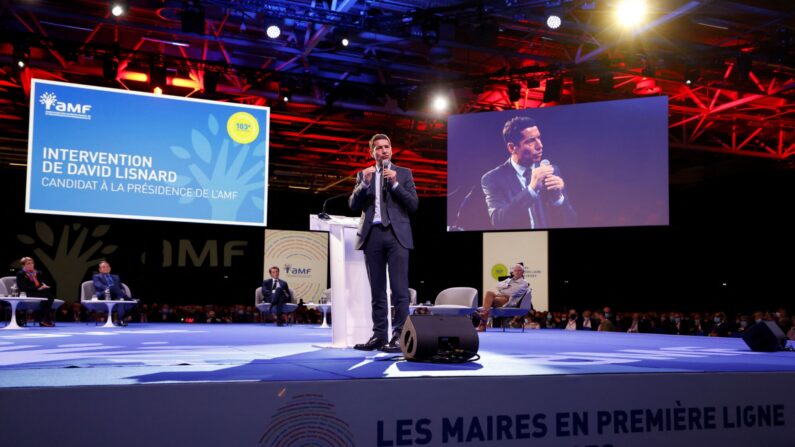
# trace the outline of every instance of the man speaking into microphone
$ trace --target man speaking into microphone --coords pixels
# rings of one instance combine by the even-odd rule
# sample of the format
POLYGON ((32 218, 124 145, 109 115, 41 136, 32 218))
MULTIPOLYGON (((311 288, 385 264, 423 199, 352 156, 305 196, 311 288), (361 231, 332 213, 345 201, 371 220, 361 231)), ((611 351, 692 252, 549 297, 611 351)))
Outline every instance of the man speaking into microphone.
POLYGON ((349 199, 350 210, 362 211, 356 248, 364 251, 372 298, 373 335, 368 342, 355 345, 355 349, 372 351, 377 349, 387 352, 400 352, 399 337, 408 315, 409 307, 408 272, 409 250, 414 249, 409 217, 418 208, 418 199, 411 170, 391 164, 392 149, 389 137, 383 134, 376 134, 369 141, 370 152, 376 164, 357 173, 356 185, 349 199), (389 312, 387 301, 387 267, 395 312, 391 337, 387 332, 389 312))
POLYGON ((558 168, 545 159, 541 135, 535 120, 529 117, 515 117, 505 123, 503 130, 503 137, 507 150, 510 155, 507 161, 483 175, 481 179, 481 185, 485 198, 492 227, 496 229, 536 229, 574 226, 576 222, 576 214, 565 191, 565 183, 558 168))

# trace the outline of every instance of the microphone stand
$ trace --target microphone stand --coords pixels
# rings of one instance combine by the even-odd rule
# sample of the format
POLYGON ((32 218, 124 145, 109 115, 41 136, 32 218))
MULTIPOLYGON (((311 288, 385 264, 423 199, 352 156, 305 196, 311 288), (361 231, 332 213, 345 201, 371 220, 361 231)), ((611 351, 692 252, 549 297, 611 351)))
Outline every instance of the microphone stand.
POLYGON ((318 214, 318 217, 323 220, 330 220, 331 216, 326 212, 327 210, 327 205, 329 201, 345 196, 349 196, 349 193, 340 193, 342 194, 335 195, 325 200, 322 205, 322 209, 321 213, 318 214))

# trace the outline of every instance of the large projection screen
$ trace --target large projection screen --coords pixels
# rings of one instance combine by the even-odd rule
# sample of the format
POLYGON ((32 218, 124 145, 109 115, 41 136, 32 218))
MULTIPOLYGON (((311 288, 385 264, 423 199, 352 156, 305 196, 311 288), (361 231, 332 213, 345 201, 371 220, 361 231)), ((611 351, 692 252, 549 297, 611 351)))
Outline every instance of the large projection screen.
POLYGON ((447 222, 449 231, 476 231, 665 225, 669 224, 668 167, 668 109, 666 96, 542 108, 450 116, 448 124, 448 183, 447 222), (523 171, 531 172, 546 163, 554 172, 548 179, 561 181, 562 189, 550 189, 538 182, 533 194, 524 186, 531 182, 523 176, 523 171), (520 143, 510 145, 504 140, 503 130, 510 121, 520 128, 532 122, 534 128, 519 134, 520 143))
POLYGON ((267 225, 267 195, 269 108, 258 107, 38 80, 33 80, 31 98, 26 198, 26 212, 35 213, 260 226, 267 225))

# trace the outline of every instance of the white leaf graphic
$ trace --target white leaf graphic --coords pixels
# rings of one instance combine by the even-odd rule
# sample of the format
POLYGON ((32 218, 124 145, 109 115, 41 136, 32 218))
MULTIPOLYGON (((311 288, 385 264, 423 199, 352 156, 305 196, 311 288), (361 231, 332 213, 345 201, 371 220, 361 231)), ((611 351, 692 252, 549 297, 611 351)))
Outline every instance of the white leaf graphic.
POLYGON ((208 118, 208 127, 211 133, 215 136, 217 136, 219 128, 219 124, 217 120, 214 115, 210 114, 208 118))
POLYGON ((178 158, 183 160, 190 159, 191 157, 190 153, 184 148, 180 146, 171 146, 170 149, 173 154, 178 158))
POLYGON ((194 129, 192 132, 192 139, 193 147, 196 153, 200 159, 207 163, 210 163, 212 155, 211 145, 205 136, 200 132, 194 129))

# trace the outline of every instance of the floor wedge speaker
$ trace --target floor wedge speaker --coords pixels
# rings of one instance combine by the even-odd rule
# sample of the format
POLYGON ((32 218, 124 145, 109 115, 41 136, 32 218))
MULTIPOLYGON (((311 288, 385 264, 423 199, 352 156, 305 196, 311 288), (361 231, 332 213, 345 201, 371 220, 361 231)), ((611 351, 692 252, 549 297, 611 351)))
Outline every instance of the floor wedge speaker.
POLYGON ((470 318, 461 316, 413 315, 407 319, 400 337, 400 343, 404 358, 411 361, 434 362, 465 362, 476 356, 479 346, 478 335, 470 318))
POLYGON ((762 322, 750 326, 746 332, 741 336, 752 351, 773 352, 782 350, 786 345, 787 338, 779 326, 774 321, 760 321, 762 322))

